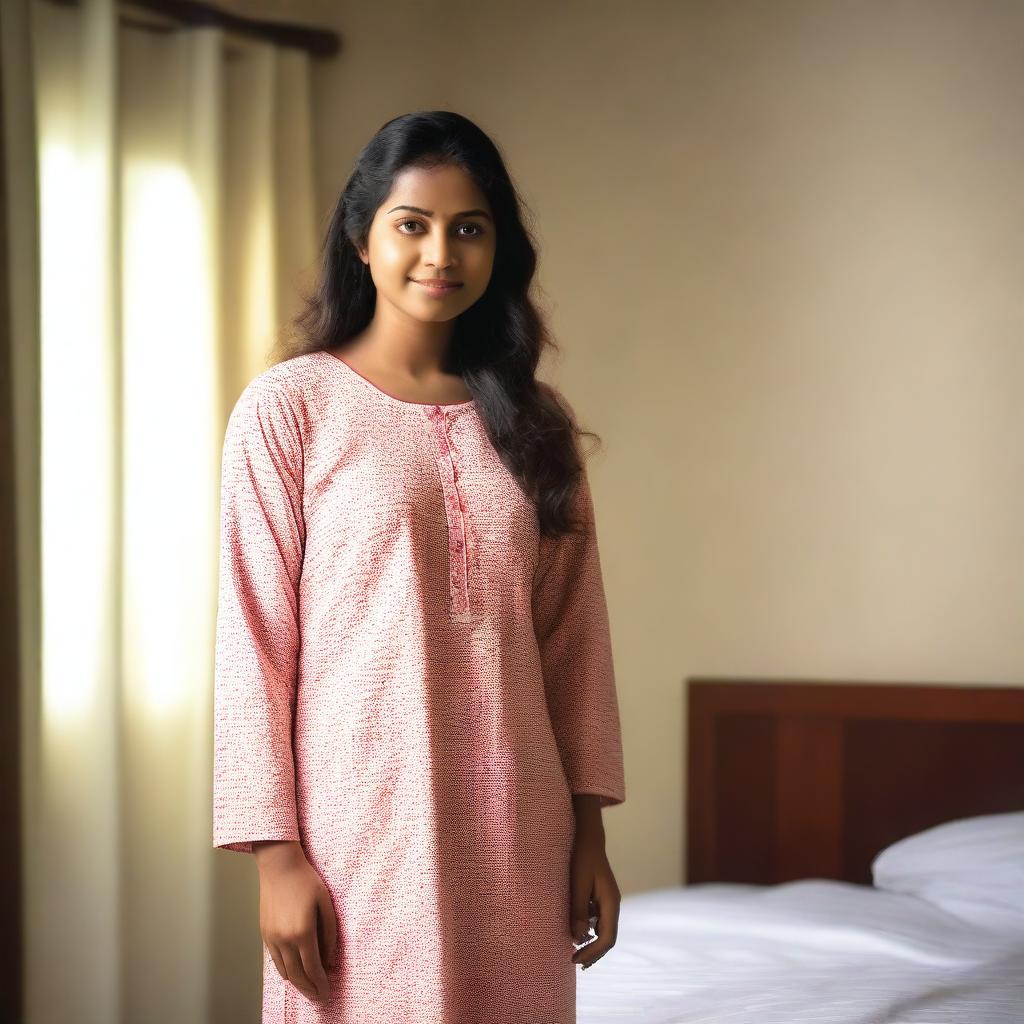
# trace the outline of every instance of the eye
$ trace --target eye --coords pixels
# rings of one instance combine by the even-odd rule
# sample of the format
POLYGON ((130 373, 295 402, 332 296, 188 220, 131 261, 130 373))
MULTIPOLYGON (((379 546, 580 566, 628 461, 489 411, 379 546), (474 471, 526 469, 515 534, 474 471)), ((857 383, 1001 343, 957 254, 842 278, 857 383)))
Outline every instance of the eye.
MULTIPOLYGON (((468 234, 462 234, 461 237, 467 237, 472 238, 481 236, 485 233, 484 229, 477 224, 472 222, 467 222, 459 226, 460 228, 473 228, 472 232, 468 234)), ((406 225, 412 225, 421 226, 419 221, 410 219, 399 222, 395 226, 404 234, 414 234, 418 232, 400 230, 406 225)))

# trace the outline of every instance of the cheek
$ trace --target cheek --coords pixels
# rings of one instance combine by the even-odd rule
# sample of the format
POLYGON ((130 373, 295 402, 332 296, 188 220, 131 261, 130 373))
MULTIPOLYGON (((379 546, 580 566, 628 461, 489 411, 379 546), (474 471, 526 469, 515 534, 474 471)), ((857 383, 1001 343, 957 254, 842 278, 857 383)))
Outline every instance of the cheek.
POLYGON ((371 275, 377 288, 386 291, 396 291, 409 285, 408 278, 413 275, 416 264, 415 255, 403 250, 402 246, 382 245, 375 250, 371 266, 372 270, 371 275))
POLYGON ((489 281, 491 275, 493 271, 494 259, 494 251, 482 251, 475 254, 472 264, 475 275, 483 281, 489 281))
POLYGON ((486 246, 482 244, 475 244, 464 248, 461 254, 461 261, 463 266, 476 272, 487 272, 493 264, 495 252, 493 246, 486 246))
POLYGON ((388 271, 401 270, 407 265, 414 254, 410 252, 409 247, 402 245, 400 241, 392 237, 386 237, 379 242, 375 251, 375 256, 381 267, 388 271))

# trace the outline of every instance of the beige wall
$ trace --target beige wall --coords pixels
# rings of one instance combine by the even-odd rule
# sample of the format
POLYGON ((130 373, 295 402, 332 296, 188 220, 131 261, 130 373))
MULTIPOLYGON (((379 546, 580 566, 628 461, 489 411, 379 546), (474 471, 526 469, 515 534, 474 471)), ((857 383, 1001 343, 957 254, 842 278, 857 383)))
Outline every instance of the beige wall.
POLYGON ((681 882, 683 859, 683 679, 694 674, 1020 684, 1024 670, 1021 611, 1024 606, 1024 304, 1024 143, 1019 103, 1024 95, 1024 5, 1015 2, 509 3, 453 0, 442 8, 406 2, 319 4, 317 14, 344 34, 345 52, 316 71, 317 179, 323 223, 361 145, 389 117, 414 109, 455 108, 494 135, 537 218, 541 247, 540 279, 565 356, 549 369, 606 446, 591 464, 611 613, 625 738, 627 802, 605 814, 610 857, 624 892, 681 882))

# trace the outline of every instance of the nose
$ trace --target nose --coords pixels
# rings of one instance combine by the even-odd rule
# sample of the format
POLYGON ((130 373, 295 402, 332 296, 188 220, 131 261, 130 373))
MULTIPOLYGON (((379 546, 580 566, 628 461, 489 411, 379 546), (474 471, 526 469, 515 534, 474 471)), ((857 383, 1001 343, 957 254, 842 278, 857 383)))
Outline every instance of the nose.
POLYGON ((437 231, 431 232, 425 246, 425 257, 428 265, 437 269, 444 269, 450 266, 452 262, 451 253, 451 245, 443 226, 437 231))

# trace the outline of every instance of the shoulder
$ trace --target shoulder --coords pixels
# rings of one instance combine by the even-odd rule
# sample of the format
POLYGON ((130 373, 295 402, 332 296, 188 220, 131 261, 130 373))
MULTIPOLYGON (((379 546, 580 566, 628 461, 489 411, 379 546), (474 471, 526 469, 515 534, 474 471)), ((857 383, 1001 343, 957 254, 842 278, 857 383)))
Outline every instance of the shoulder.
POLYGON ((304 433, 308 419, 307 405, 320 380, 317 362, 322 353, 314 352, 291 357, 272 366, 253 377, 242 390, 231 413, 231 420, 258 420, 275 422, 292 431, 299 437, 304 433))
POLYGON ((243 388, 230 413, 225 435, 225 446, 238 444, 247 447, 253 443, 275 449, 295 462, 300 462, 309 428, 308 401, 311 389, 316 385, 315 352, 290 358, 274 365, 256 375, 243 388))
POLYGON ((280 362, 259 373, 248 382, 239 396, 239 403, 248 403, 259 399, 297 404, 319 378, 315 362, 321 354, 315 352, 295 356, 280 362))

